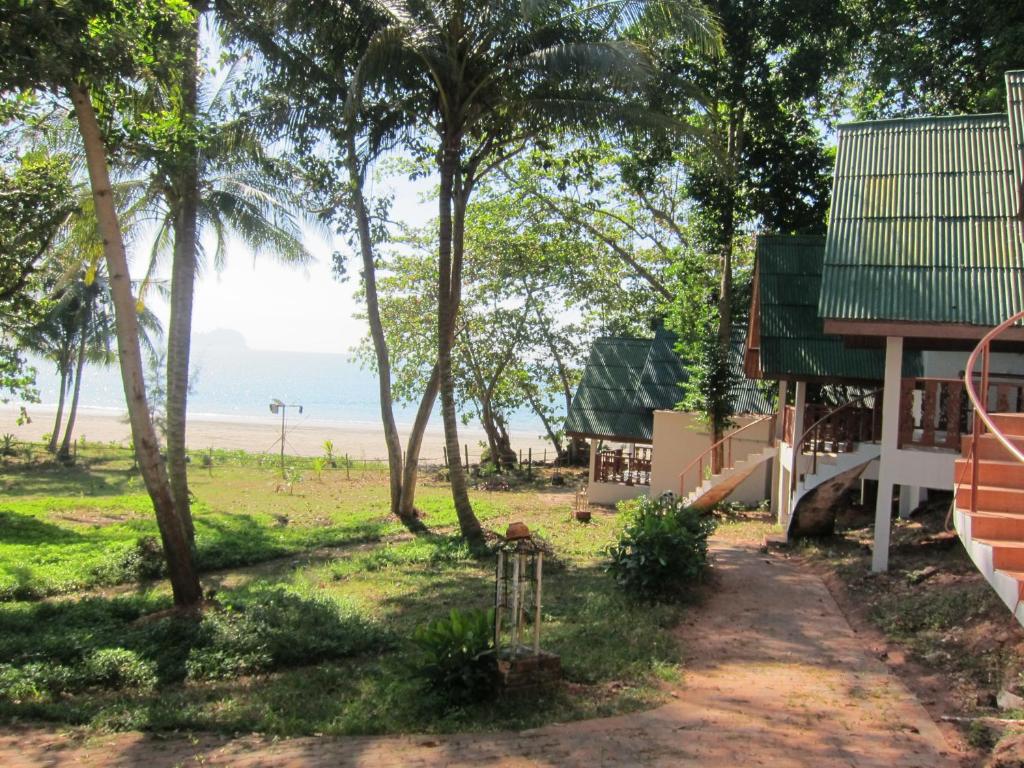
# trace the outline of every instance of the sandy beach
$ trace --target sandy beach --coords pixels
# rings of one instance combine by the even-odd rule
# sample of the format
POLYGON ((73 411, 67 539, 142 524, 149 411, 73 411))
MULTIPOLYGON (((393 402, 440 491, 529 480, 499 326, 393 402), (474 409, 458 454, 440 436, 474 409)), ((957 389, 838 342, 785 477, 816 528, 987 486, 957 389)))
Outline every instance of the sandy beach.
MULTIPOLYGON (((286 432, 286 452, 292 455, 313 456, 322 454, 324 440, 333 440, 335 454, 360 459, 379 459, 387 455, 381 426, 369 423, 349 423, 309 420, 297 414, 293 419, 289 413, 286 432)), ((247 418, 213 415, 200 415, 189 419, 187 439, 190 448, 242 449, 253 452, 276 452, 279 448, 281 425, 278 418, 247 418)), ((129 445, 130 431, 121 410, 83 407, 78 410, 75 434, 79 440, 83 435, 88 442, 114 442, 129 445)), ((17 425, 18 406, 3 403, 0 407, 0 434, 11 433, 20 441, 36 441, 53 430, 54 406, 28 406, 31 424, 17 425)), ((439 420, 429 426, 424 438, 421 459, 426 463, 442 463, 444 437, 439 420)), ((542 459, 546 448, 549 461, 553 456, 553 448, 536 434, 512 432, 512 445, 517 450, 522 449, 524 456, 531 447, 536 461, 542 459)), ((460 425, 460 443, 468 446, 471 461, 476 461, 481 452, 481 441, 486 440, 481 429, 460 425)), ((400 425, 404 444, 408 428, 400 425)))

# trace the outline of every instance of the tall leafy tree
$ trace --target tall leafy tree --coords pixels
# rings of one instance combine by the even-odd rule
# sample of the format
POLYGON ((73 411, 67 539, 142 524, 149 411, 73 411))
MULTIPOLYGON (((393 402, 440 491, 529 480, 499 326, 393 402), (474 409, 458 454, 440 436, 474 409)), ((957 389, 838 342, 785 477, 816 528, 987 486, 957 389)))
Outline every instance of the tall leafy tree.
POLYGON ((463 536, 476 543, 483 535, 468 498, 466 478, 460 462, 453 354, 461 295, 467 205, 478 182, 529 143, 553 134, 560 126, 609 127, 632 122, 638 115, 633 100, 652 65, 638 39, 646 32, 670 28, 705 54, 717 46, 717 28, 703 6, 694 3, 619 2, 581 7, 574 4, 482 0, 478 2, 379 2, 388 22, 372 39, 358 66, 346 112, 357 113, 367 93, 394 92, 402 109, 391 113, 416 135, 413 147, 432 160, 439 178, 437 272, 437 368, 453 498, 463 536))
POLYGON ((132 124, 126 119, 137 100, 128 96, 149 77, 165 77, 179 65, 180 35, 194 21, 191 9, 177 0, 5 0, 0 15, 0 54, 5 62, 0 82, 2 89, 43 92, 70 100, 80 132, 115 309, 119 358, 134 444, 141 474, 154 506, 176 605, 191 609, 203 600, 184 520, 177 513, 146 398, 137 313, 121 226, 114 200, 109 168, 111 148, 132 124))
MULTIPOLYGON (((416 394, 420 404, 403 452, 393 407, 392 358, 381 320, 377 288, 378 247, 387 239, 387 200, 373 198, 365 189, 374 164, 398 144, 407 127, 391 113, 396 107, 385 98, 378 102, 364 101, 361 109, 346 111, 353 74, 375 33, 385 25, 385 17, 373 3, 349 3, 342 6, 298 0, 264 0, 245 2, 219 2, 219 8, 238 46, 254 46, 261 56, 259 66, 251 69, 250 91, 266 122, 283 133, 308 175, 307 197, 314 202, 322 219, 347 238, 358 256, 378 380, 380 408, 389 463, 391 509, 411 531, 425 530, 414 508, 420 446, 437 394, 437 377, 429 375, 423 390, 416 394)), ((343 253, 336 253, 335 266, 339 279, 347 278, 347 262, 343 253)))
POLYGON ((998 0, 873 0, 860 4, 859 11, 864 40, 857 50, 857 67, 847 86, 852 94, 851 106, 856 116, 866 119, 907 115, 1000 112, 1006 110, 1004 72, 1024 66, 1024 4, 998 0))
MULTIPOLYGON (((694 56, 670 41, 658 47, 659 85, 652 92, 655 106, 687 120, 708 139, 701 143, 679 144, 671 134, 636 136, 632 161, 624 167, 625 175, 642 190, 653 170, 665 163, 681 165, 692 206, 690 243, 710 261, 718 285, 693 307, 711 302, 715 312, 709 323, 721 349, 713 360, 726 359, 736 313, 734 282, 738 254, 753 229, 798 233, 823 232, 829 202, 831 159, 823 131, 838 109, 835 81, 847 72, 860 30, 853 0, 824 4, 808 0, 769 0, 753 3, 742 0, 716 0, 710 4, 723 25, 724 57, 712 63, 694 56), (695 84, 706 96, 707 111, 686 113, 674 109, 695 84)), ((699 359, 704 346, 691 327, 678 327, 685 357, 699 359)), ((727 423, 720 415, 712 418, 713 439, 720 439, 727 423)), ((718 380, 718 376, 694 376, 693 382, 718 380)), ((721 415, 728 409, 714 408, 721 415)))
POLYGON ((186 526, 190 539, 194 539, 187 475, 186 424, 193 303, 196 277, 212 256, 212 267, 219 270, 225 265, 229 238, 237 238, 256 254, 267 254, 286 264, 306 264, 312 257, 304 244, 301 222, 308 219, 301 203, 298 169, 270 149, 270 141, 253 115, 235 109, 233 102, 240 64, 236 63, 214 77, 200 65, 205 55, 198 44, 205 3, 192 2, 196 20, 186 34, 187 59, 174 82, 158 83, 150 94, 150 106, 166 117, 173 131, 173 140, 166 139, 162 122, 155 122, 151 131, 137 135, 137 158, 133 177, 119 178, 118 190, 130 203, 133 213, 158 224, 146 280, 170 260, 170 292, 165 381, 168 472, 175 505, 186 526), (202 240, 203 233, 213 235, 213 254, 206 254, 202 240))
POLYGON ((16 123, 29 119, 26 106, 8 102, 3 108, 3 116, 13 130, 12 140, 0 145, 0 286, 0 400, 12 395, 29 401, 35 398, 33 371, 28 367, 17 342, 31 327, 40 322, 46 311, 39 268, 45 253, 67 219, 75 211, 76 203, 72 191, 70 163, 64 155, 35 151, 26 152, 17 145, 21 132, 16 129, 16 123))

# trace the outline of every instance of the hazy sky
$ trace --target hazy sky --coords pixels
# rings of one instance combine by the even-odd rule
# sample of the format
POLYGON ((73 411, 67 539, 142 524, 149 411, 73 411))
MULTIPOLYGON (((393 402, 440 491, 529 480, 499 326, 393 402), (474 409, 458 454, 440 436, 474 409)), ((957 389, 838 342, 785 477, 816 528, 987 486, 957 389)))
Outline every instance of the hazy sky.
MULTIPOLYGON (((226 269, 218 274, 211 269, 202 275, 197 285, 193 321, 193 334, 222 329, 236 330, 244 336, 249 347, 255 349, 334 353, 343 353, 355 346, 366 331, 365 323, 352 317, 359 308, 354 296, 359 278, 360 265, 357 258, 350 257, 347 283, 337 283, 331 275, 331 255, 334 250, 350 253, 346 243, 340 238, 332 245, 315 232, 308 232, 306 244, 317 260, 305 268, 289 268, 278 265, 269 257, 261 256, 254 261, 251 252, 235 240, 229 247, 226 269)), ((396 195, 391 217, 415 225, 421 225, 435 215, 435 204, 421 202, 420 198, 431 182, 427 180, 413 183, 400 178, 388 182, 396 195)), ((165 316, 165 310, 153 300, 153 310, 165 316)))

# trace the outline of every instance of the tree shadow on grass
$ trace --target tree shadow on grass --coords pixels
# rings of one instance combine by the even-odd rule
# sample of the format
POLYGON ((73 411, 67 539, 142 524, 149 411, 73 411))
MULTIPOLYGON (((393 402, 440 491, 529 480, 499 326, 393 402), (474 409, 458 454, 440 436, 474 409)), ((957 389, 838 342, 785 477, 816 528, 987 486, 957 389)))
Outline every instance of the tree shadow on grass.
POLYGON ((4 482, 4 495, 18 497, 39 495, 60 496, 74 495, 99 496, 113 496, 139 491, 133 482, 138 473, 121 469, 98 468, 90 463, 81 462, 68 466, 53 461, 41 464, 12 464, 0 468, 0 477, 4 482))
POLYGON ((13 545, 54 544, 68 544, 81 542, 85 537, 81 534, 68 528, 44 521, 34 516, 19 514, 5 510, 0 510, 0 542, 13 545))

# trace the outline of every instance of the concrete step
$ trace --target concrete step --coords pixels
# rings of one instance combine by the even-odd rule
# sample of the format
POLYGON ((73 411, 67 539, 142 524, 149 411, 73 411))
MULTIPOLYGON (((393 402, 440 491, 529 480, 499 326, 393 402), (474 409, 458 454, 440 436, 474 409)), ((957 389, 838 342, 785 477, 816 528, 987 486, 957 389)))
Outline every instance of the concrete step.
POLYGON ((1024 437, 1024 413, 993 413, 989 416, 1001 432, 1008 436, 1013 436, 1024 437))
MULTIPOLYGON (((984 485, 980 485, 977 489, 977 505, 979 509, 993 510, 1001 512, 1013 512, 1024 513, 1024 488, 1015 488, 984 485)), ((959 508, 966 510, 971 509, 974 490, 968 485, 961 485, 957 492, 956 503, 959 508)))
POLYGON ((999 573, 1003 574, 1017 581, 1018 583, 1018 600, 1024 599, 1024 571, 999 569, 999 573))
MULTIPOLYGON (((988 433, 981 436, 977 453, 982 460, 991 460, 1016 461, 1016 459, 993 434, 988 433)), ((968 435, 962 438, 961 451, 963 457, 969 457, 974 436, 968 435)), ((1024 437, 1008 436, 1014 445, 1024 452, 1024 437)))
POLYGON ((1014 540, 992 539, 973 537, 975 541, 990 546, 992 550, 992 564, 998 570, 1006 572, 1024 572, 1024 542, 1014 540))
MULTIPOLYGON (((979 465, 979 483, 983 485, 1005 487, 1019 487, 1024 488, 1024 464, 1014 459, 1009 460, 991 459, 987 460, 983 459, 979 465)), ((966 485, 971 483, 973 474, 972 467, 973 461, 969 459, 957 459, 955 463, 954 484, 966 485)))

